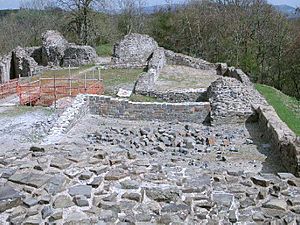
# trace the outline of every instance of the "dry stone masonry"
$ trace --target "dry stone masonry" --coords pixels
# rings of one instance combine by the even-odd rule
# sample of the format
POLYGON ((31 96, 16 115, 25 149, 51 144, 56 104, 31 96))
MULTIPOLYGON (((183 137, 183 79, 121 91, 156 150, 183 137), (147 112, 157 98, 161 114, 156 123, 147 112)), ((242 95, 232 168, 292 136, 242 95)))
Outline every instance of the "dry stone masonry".
POLYGON ((252 107, 250 94, 243 83, 234 78, 223 77, 212 83, 208 90, 208 96, 212 109, 211 114, 212 124, 216 125, 225 123, 243 123, 250 119, 255 115, 255 111, 252 107))
POLYGON ((71 106, 67 108, 55 123, 48 133, 48 136, 44 139, 42 144, 45 145, 54 144, 58 142, 62 139, 63 135, 67 133, 75 124, 75 123, 87 113, 88 109, 87 107, 86 96, 79 94, 74 100, 71 106))
MULTIPOLYGON (((299 176, 300 148, 299 138, 281 121, 274 110, 255 89, 247 75, 241 70, 222 64, 214 65, 207 62, 160 48, 154 40, 147 36, 132 34, 115 46, 115 63, 107 66, 147 66, 147 72, 141 76, 136 85, 136 90, 170 101, 181 103, 134 102, 109 96, 87 95, 79 95, 54 123, 47 137, 41 140, 41 145, 16 149, 0 152, 0 223, 18 225, 61 224, 65 225, 82 224, 92 225, 101 224, 284 224, 289 225, 300 224, 300 180, 299 176), (215 68, 220 77, 206 90, 159 93, 152 90, 162 69, 167 63, 187 66, 203 70, 215 68), (197 96, 205 102, 183 102, 196 100, 197 96), (137 46, 140 40, 146 46, 137 46)), ((43 61, 43 57, 55 63, 79 63, 74 55, 81 54, 82 61, 92 58, 93 52, 83 47, 75 47, 67 42, 55 32, 50 32, 46 35, 48 50, 42 50, 38 48, 17 49, 16 59, 22 66, 28 64, 28 55, 36 61, 43 61), (40 58, 41 51, 47 54, 40 58)), ((5 64, 6 59, 0 59, 0 72, 10 70, 5 64)))
POLYGON ((148 66, 148 71, 145 73, 141 74, 141 75, 138 80, 135 87, 135 92, 140 93, 144 93, 149 91, 153 89, 161 71, 166 64, 166 58, 164 53, 164 49, 160 48, 157 48, 153 53, 152 57, 149 61, 148 66))
POLYGON ((64 56, 64 52, 67 48, 68 47, 68 43, 66 39, 58 32, 57 31, 49 30, 42 34, 42 40, 43 44, 41 48, 42 48, 42 63, 45 67, 46 66, 50 63, 55 66, 60 66, 64 56))
POLYGON ((167 61, 168 64, 175 65, 181 65, 191 67, 193 68, 206 70, 211 69, 215 69, 215 65, 212 63, 210 63, 202 59, 196 58, 182 54, 173 52, 174 51, 166 50, 165 49, 165 54, 167 61))
POLYGON ((173 90, 161 91, 157 90, 141 91, 137 92, 146 96, 149 96, 161 101, 172 102, 178 103, 179 102, 208 102, 207 92, 207 88, 200 88, 194 89, 187 89, 173 90))
POLYGON ((112 61, 117 64, 138 64, 147 65, 148 61, 152 55, 154 51, 158 48, 158 45, 156 41, 151 37, 147 35, 135 34, 129 34, 124 37, 121 41, 115 44, 114 49, 113 57, 112 61))
POLYGON ((73 44, 69 43, 60 33, 56 31, 50 30, 42 34, 42 46, 25 48, 19 47, 15 49, 9 54, 1 58, 0 59, 0 82, 6 82, 13 78, 25 77, 41 73, 46 67, 59 67, 61 66, 66 67, 68 66, 75 67, 83 65, 90 64, 97 62, 98 57, 95 50, 89 46, 80 46, 73 44))
POLYGON ((0 83, 8 82, 11 78, 11 66, 12 56, 11 54, 7 54, 2 57, 0 55, 0 83))
POLYGON ((13 69, 15 74, 17 74, 21 77, 24 77, 32 75, 33 70, 38 66, 38 64, 33 58, 29 56, 25 50, 26 49, 20 48, 22 47, 18 47, 12 51, 12 63, 14 67, 13 69))
POLYGON ((210 107, 209 103, 200 102, 180 103, 165 103, 151 102, 147 103, 137 102, 131 102, 127 100, 123 99, 114 98, 107 96, 97 96, 90 95, 88 98, 88 103, 90 110, 92 114, 132 120, 146 120, 177 121, 188 122, 201 123, 205 122, 208 116, 210 111, 210 107))

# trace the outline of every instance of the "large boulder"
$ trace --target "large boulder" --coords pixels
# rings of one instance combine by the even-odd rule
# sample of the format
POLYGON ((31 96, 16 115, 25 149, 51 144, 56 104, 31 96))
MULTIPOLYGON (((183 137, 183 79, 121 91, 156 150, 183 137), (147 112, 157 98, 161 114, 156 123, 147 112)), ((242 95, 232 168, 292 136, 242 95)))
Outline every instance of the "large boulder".
POLYGON ((131 64, 129 63, 138 64, 142 64, 146 65, 148 60, 152 55, 154 51, 158 48, 158 44, 157 43, 154 39, 147 35, 136 34, 134 33, 135 34, 130 34, 125 36, 121 41, 115 44, 114 49, 113 56, 113 60, 111 60, 115 63, 124 64, 131 64))
POLYGON ((97 58, 98 57, 96 52, 95 49, 89 46, 82 46, 74 45, 70 45, 66 50, 65 48, 62 66, 66 67, 70 65, 70 66, 74 67, 82 65, 90 64, 96 62, 97 58))
POLYGON ((30 76, 34 71, 38 64, 33 58, 28 55, 24 48, 18 47, 12 51, 12 52, 13 72, 16 78, 19 76, 24 77, 30 76))
POLYGON ((68 41, 57 31, 51 30, 49 30, 42 34, 42 63, 44 66, 51 65, 56 66, 60 66, 63 58, 64 57, 64 53, 65 51, 69 45, 68 41))

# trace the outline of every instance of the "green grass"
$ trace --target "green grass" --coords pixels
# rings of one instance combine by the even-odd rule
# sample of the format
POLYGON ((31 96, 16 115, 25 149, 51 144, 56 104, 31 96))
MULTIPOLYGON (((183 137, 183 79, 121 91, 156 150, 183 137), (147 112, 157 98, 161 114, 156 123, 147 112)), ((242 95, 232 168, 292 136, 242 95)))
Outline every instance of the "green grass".
POLYGON ((135 102, 164 102, 153 97, 145 96, 137 94, 132 94, 130 98, 129 99, 130 101, 135 102))
POLYGON ((292 130, 299 136, 300 134, 300 101, 292 97, 286 95, 276 89, 272 87, 260 84, 256 84, 256 89, 265 97, 269 104, 273 106, 279 116, 289 127, 292 130))
POLYGON ((111 44, 104 44, 96 47, 96 51, 99 56, 110 56, 112 55, 113 47, 111 44))
POLYGON ((105 70, 101 70, 101 77, 103 80, 105 87, 112 87, 117 86, 123 84, 134 84, 140 75, 143 71, 143 69, 109 69, 105 70))

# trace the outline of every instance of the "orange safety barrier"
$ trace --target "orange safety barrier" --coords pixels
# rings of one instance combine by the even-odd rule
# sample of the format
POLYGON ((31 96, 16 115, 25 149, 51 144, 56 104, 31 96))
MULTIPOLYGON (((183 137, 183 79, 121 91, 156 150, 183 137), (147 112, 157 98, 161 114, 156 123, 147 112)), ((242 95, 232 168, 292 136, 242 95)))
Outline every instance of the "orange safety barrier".
POLYGON ((97 79, 92 79, 54 78, 40 78, 39 80, 22 84, 19 84, 17 89, 19 96, 21 105, 36 105, 49 106, 54 103, 59 99, 70 96, 74 97, 79 94, 104 94, 104 87, 102 81, 97 79))
POLYGON ((7 82, 0 84, 0 99, 1 99, 5 98, 9 96, 17 93, 18 79, 13 79, 15 80, 11 80, 7 82))

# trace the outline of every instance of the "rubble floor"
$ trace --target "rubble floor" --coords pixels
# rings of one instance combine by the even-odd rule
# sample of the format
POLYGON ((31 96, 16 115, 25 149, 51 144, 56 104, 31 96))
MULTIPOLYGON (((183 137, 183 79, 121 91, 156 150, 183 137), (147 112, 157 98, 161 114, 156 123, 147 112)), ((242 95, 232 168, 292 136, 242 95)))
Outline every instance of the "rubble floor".
POLYGON ((156 81, 155 89, 159 91, 173 90, 188 89, 193 88, 191 89, 208 88, 211 83, 218 79, 220 76, 216 74, 216 70, 206 70, 196 69, 184 66, 172 65, 167 65, 162 70, 157 82, 156 81))
POLYGON ((57 118, 60 112, 59 111, 55 111, 49 108, 41 107, 7 106, 1 106, 0 109, 0 156, 4 157, 6 153, 12 151, 22 151, 22 149, 30 147, 32 144, 37 143, 44 137, 46 136, 49 129, 57 118))
POLYGON ((63 136, 60 143, 42 148, 25 149, 17 154, 7 153, 0 161, 1 186, 0 191, 0 221, 5 224, 42 224, 46 221, 50 224, 229 224, 270 224, 296 224, 300 222, 300 180, 280 167, 279 159, 273 152, 267 141, 261 138, 262 134, 256 124, 236 125, 228 125, 213 127, 198 124, 137 121, 130 121, 87 115, 76 123, 69 133, 63 136))

